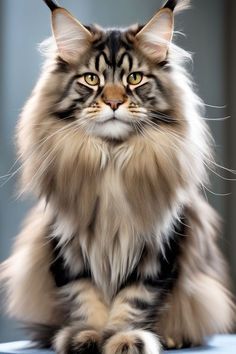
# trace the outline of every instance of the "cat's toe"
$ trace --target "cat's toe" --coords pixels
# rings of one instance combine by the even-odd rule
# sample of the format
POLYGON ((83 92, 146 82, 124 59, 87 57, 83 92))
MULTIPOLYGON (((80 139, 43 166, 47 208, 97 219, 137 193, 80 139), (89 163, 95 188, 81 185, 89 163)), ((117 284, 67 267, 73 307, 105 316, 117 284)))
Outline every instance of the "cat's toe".
POLYGON ((104 344, 103 350, 104 354, 160 354, 161 348, 158 338, 152 333, 147 331, 141 330, 133 330, 131 331, 123 332, 119 332, 115 334, 106 340, 104 344))
POLYGON ((73 337, 69 354, 100 354, 99 345, 99 336, 97 332, 93 330, 87 330, 79 333, 73 337))
POLYGON ((56 336, 54 343, 54 347, 57 354, 100 354, 99 344, 100 338, 98 333, 94 330, 84 330, 76 332, 75 330, 71 331, 70 329, 64 329, 56 336))
POLYGON ((165 349, 180 349, 189 348, 195 346, 189 341, 182 341, 176 340, 170 337, 168 337, 164 340, 163 339, 162 344, 165 349))

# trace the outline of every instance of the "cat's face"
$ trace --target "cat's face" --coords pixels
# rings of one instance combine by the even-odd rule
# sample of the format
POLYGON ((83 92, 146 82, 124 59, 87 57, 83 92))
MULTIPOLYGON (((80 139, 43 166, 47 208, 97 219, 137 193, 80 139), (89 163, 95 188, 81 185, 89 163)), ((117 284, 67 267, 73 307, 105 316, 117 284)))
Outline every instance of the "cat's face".
POLYGON ((75 120, 81 128, 90 134, 104 138, 123 140, 133 133, 141 133, 144 126, 162 122, 169 123, 171 105, 168 87, 168 64, 166 60, 168 48, 168 44, 172 37, 173 27, 173 16, 170 9, 163 9, 143 28, 135 26, 123 31, 117 30, 111 30, 105 31, 95 26, 86 28, 76 21, 66 10, 59 8, 54 11, 53 24, 54 33, 60 56, 64 63, 63 70, 68 70, 68 82, 58 102, 56 114, 57 118, 70 121, 75 120))
MULTIPOLYGON (((61 106, 71 120, 76 118, 79 124, 88 132, 106 138, 125 138, 132 132, 141 130, 143 125, 155 119, 154 115, 158 113, 167 115, 170 108, 168 101, 168 94, 161 80, 163 73, 166 69, 164 65, 160 64, 155 66, 136 49, 127 39, 130 35, 132 31, 122 32, 113 30, 102 34, 100 42, 92 45, 88 55, 78 63, 77 72, 69 83, 70 87, 66 86, 66 91, 61 102, 61 106), (67 107, 71 107, 68 112, 67 107)), ((67 119, 66 114, 62 118, 67 119)))

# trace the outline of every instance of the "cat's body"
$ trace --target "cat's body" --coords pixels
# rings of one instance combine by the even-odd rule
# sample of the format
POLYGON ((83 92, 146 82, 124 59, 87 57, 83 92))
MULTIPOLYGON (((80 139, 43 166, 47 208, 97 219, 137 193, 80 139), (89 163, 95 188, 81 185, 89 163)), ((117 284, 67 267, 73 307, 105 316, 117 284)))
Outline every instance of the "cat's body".
POLYGON ((77 22, 64 10, 47 1, 53 11, 53 26, 57 47, 45 65, 43 74, 22 114, 18 129, 18 143, 23 163, 23 189, 35 191, 39 198, 39 203, 16 242, 13 254, 2 266, 8 297, 8 310, 11 315, 31 325, 31 332, 42 345, 53 345, 58 353, 148 353, 159 354, 161 341, 169 347, 201 343, 205 335, 230 330, 233 322, 233 306, 227 288, 227 278, 224 262, 216 245, 218 221, 216 215, 201 195, 200 188, 206 181, 205 165, 211 158, 209 147, 209 134, 200 115, 201 102, 194 93, 181 61, 182 53, 170 45, 173 29, 172 8, 176 2, 171 0, 145 28, 135 26, 127 30, 110 30, 106 32, 96 27, 85 28, 77 22), (162 40, 154 51, 154 32, 161 26, 162 40))

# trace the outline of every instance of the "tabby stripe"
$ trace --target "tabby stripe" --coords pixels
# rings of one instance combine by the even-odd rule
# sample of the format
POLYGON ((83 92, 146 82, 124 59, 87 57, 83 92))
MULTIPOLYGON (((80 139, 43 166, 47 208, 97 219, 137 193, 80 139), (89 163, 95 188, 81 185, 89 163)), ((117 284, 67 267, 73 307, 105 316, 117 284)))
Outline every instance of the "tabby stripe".
POLYGON ((68 93, 75 80, 80 77, 82 76, 80 75, 73 75, 69 80, 62 94, 58 100, 57 103, 59 103, 65 99, 67 96, 68 98, 68 93))
POLYGON ((123 68, 120 73, 120 79, 122 80, 125 73, 125 70, 123 68))
POLYGON ((69 64, 59 57, 57 57, 56 62, 56 67, 54 71, 52 72, 56 74, 59 73, 69 73, 69 64))
POLYGON ((95 61, 95 67, 97 71, 100 71, 100 58, 103 56, 104 59, 106 64, 109 66, 112 66, 112 64, 107 55, 104 51, 100 53, 99 54, 96 58, 95 61))
POLYGON ((100 67, 99 69, 100 64, 99 66, 100 62, 100 58, 102 54, 103 53, 99 54, 95 57, 95 68, 99 73, 100 69, 99 71, 100 67))
POLYGON ((62 120, 74 120, 75 118, 74 114, 76 109, 76 104, 74 103, 64 110, 60 111, 58 111, 54 112, 53 115, 54 115, 58 118, 62 120))
POLYGON ((94 99, 95 101, 97 97, 102 93, 103 89, 103 87, 101 86, 99 86, 95 96, 94 99))
POLYGON ((127 302, 130 306, 142 311, 147 310, 153 309, 153 303, 148 302, 143 299, 137 298, 139 297, 133 297, 135 298, 131 298, 127 299, 127 302))
POLYGON ((146 277, 140 275, 140 270, 142 267, 142 262, 147 254, 146 248, 144 247, 140 260, 136 267, 133 271, 121 285, 118 291, 123 289, 128 286, 132 285, 136 283, 141 283, 145 285, 150 291, 162 291, 163 297, 169 291, 173 288, 179 275, 179 270, 178 261, 181 254, 182 244, 186 238, 182 236, 184 236, 186 231, 185 226, 186 223, 182 222, 183 219, 177 221, 173 231, 171 231, 171 235, 165 237, 166 240, 163 246, 164 250, 165 251, 158 253, 156 262, 159 264, 160 268, 159 272, 154 276, 147 275, 146 277))
POLYGON ((128 42, 128 40, 127 42, 125 37, 125 40, 121 40, 122 46, 122 48, 123 46, 125 50, 131 50, 133 46, 133 42, 130 43, 132 43, 131 46, 128 42))
POLYGON ((91 273, 90 269, 85 269, 76 275, 72 275, 71 272, 64 259, 62 250, 64 249, 64 245, 60 246, 59 243, 59 238, 52 237, 50 241, 51 242, 52 256, 53 259, 50 267, 50 271, 54 279, 56 286, 59 288, 69 284, 71 282, 80 279, 91 279, 91 273))
POLYGON ((136 338, 135 342, 135 346, 138 350, 139 353, 143 353, 144 349, 144 343, 140 338, 136 338))
POLYGON ((121 57, 117 64, 118 67, 121 67, 123 63, 124 59, 127 55, 128 58, 129 66, 129 70, 130 72, 133 66, 133 60, 131 56, 128 52, 124 52, 121 57))
POLYGON ((110 32, 108 37, 107 40, 107 45, 109 50, 111 54, 111 63, 114 68, 116 67, 116 64, 117 54, 121 46, 121 32, 117 30, 114 30, 110 32))
POLYGON ((156 85, 162 94, 166 96, 167 94, 166 90, 163 85, 161 81, 154 75, 150 74, 146 75, 148 78, 152 78, 155 81, 156 85))
POLYGON ((154 330, 153 325, 157 323, 156 322, 158 314, 159 305, 161 304, 161 300, 160 293, 157 291, 154 298, 152 302, 147 301, 141 298, 135 297, 129 299, 125 302, 131 306, 131 310, 127 313, 130 313, 130 318, 131 316, 133 317, 132 322, 133 327, 136 328, 140 328, 140 327, 148 329, 151 331, 154 330), (138 311, 133 312, 133 309, 138 311))

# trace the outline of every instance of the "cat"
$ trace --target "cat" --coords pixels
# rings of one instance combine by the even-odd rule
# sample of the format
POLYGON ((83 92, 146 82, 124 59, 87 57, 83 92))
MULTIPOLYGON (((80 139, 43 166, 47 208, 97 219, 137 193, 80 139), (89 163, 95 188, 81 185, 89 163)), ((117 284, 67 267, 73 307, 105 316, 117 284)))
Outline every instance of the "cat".
POLYGON ((173 43, 174 15, 188 4, 184 0, 168 0, 146 25, 134 25, 126 29, 102 29, 96 25, 84 26, 65 9, 60 7, 53 0, 43 0, 51 10, 53 37, 43 46, 46 58, 41 77, 22 112, 17 129, 18 153, 22 162, 22 192, 31 191, 38 199, 15 243, 12 254, 1 266, 1 278, 6 294, 6 303, 9 315, 25 323, 33 340, 40 347, 51 347, 59 354, 91 353, 118 354, 159 354, 163 346, 169 348, 201 345, 207 335, 231 331, 234 321, 234 304, 229 290, 227 270, 217 243, 219 221, 216 213, 203 197, 202 188, 208 181, 206 166, 213 160, 210 146, 211 136, 203 119, 203 103, 194 92, 192 82, 184 66, 190 55, 173 43))

